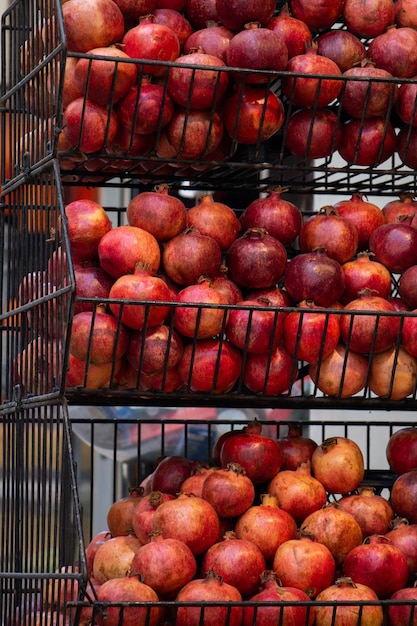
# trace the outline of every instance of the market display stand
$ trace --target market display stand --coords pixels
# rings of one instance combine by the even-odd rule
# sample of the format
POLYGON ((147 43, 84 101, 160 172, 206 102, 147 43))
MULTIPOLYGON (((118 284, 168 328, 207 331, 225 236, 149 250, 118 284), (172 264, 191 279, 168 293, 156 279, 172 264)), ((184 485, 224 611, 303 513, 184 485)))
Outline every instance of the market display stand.
MULTIPOLYGON (((286 116, 280 131, 263 141, 261 117, 259 138, 247 146, 232 130, 221 158, 208 153, 161 156, 157 139, 162 135, 161 119, 157 124, 154 143, 143 153, 131 154, 126 161, 104 141, 102 148, 86 155, 80 144, 62 148, 64 72, 68 63, 88 55, 68 51, 61 2, 16 0, 2 16, 2 56, 9 60, 2 65, 1 129, 2 204, 0 218, 3 308, 0 339, 3 362, 1 374, 1 425, 3 482, 0 563, 2 623, 8 626, 38 624, 36 614, 54 607, 54 615, 78 625, 82 608, 95 600, 87 594, 85 546, 92 536, 97 490, 106 489, 111 500, 121 497, 126 481, 140 483, 159 456, 175 453, 211 463, 211 449, 216 438, 227 429, 245 424, 254 411, 271 437, 285 436, 289 424, 295 422, 322 441, 329 436, 350 436, 359 443, 364 455, 367 483, 388 494, 394 478, 379 453, 394 431, 415 421, 394 419, 392 411, 404 411, 407 416, 416 408, 416 383, 404 396, 393 394, 405 319, 415 317, 412 311, 398 311, 398 332, 394 345, 393 369, 387 393, 377 395, 370 384, 370 367, 360 392, 344 397, 343 382, 336 393, 325 393, 310 375, 309 362, 299 358, 300 336, 295 341, 289 384, 281 392, 269 393, 266 378, 262 390, 252 391, 245 382, 244 369, 248 354, 247 340, 239 353, 241 365, 231 388, 219 389, 220 360, 225 342, 223 331, 217 344, 217 364, 211 385, 203 390, 194 388, 191 376, 199 337, 188 338, 194 348, 189 377, 172 390, 167 387, 168 366, 166 362, 159 388, 146 387, 141 380, 140 365, 136 383, 127 387, 118 379, 115 354, 111 364, 108 385, 92 389, 88 364, 80 384, 69 386, 67 377, 72 327, 77 305, 89 305, 97 316, 99 303, 95 298, 80 298, 76 291, 75 270, 65 208, 69 189, 94 189, 94 198, 100 198, 114 228, 126 223, 126 198, 167 183, 174 195, 185 198, 190 189, 198 194, 212 193, 228 199, 239 218, 251 199, 279 185, 300 201, 304 221, 312 216, 311 200, 316 194, 347 197, 359 192, 386 201, 406 192, 412 196, 417 192, 416 173, 395 151, 379 164, 368 166, 340 161, 335 152, 317 160, 292 155, 287 148, 288 120, 297 107, 290 94, 281 91, 286 72, 266 72, 268 80, 259 87, 260 92, 273 92, 283 100, 286 116), (386 410, 387 420, 353 420, 354 410, 386 410), (308 411, 315 409, 340 411, 337 421, 308 420, 308 411), (98 461, 106 457, 110 486, 96 485, 98 461), (121 407, 112 415, 90 415, 86 407, 121 407), (185 410, 213 408, 209 418, 191 415, 185 410), (33 278, 37 272, 45 272, 41 282, 33 278)), ((391 123, 404 136, 413 129, 399 120, 392 103, 384 115, 385 132, 391 123)), ((293 312, 305 316, 310 311, 295 304, 269 307, 278 319, 293 312)), ((129 302, 150 316, 151 310, 167 304, 155 301, 129 302)), ((335 315, 346 316, 342 309, 321 308, 326 329, 335 315)), ((105 305, 120 304, 116 324, 120 337, 124 304, 103 298, 105 305)), ((175 304, 168 303, 167 328, 173 336, 175 304)), ((339 127, 346 119, 337 103, 330 103, 339 127)), ((223 325, 235 305, 218 305, 223 314, 223 325)), ((146 86, 144 65, 138 60, 139 84, 146 86)), ((398 296, 398 275, 392 274, 392 296, 398 296)), ((378 312, 376 328, 393 314, 378 312)), ((299 253, 295 243, 287 248, 289 260, 299 253)), ((236 71, 224 66, 217 74, 230 77, 236 71)), ((242 85, 250 73, 238 71, 242 85)), ((268 354, 270 367, 274 348, 271 341, 268 354)), ((391 79, 392 88, 406 81, 391 79)), ((347 81, 337 75, 343 90, 347 81)), ((368 358, 372 362, 375 337, 368 358)))

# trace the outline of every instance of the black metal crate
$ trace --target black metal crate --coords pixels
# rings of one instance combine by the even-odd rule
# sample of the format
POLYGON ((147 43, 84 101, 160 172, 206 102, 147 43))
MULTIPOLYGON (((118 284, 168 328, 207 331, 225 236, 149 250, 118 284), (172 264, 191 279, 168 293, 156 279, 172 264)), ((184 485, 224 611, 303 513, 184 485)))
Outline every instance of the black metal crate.
MULTIPOLYGON (((55 156, 59 157, 64 181, 70 185, 75 181, 97 185, 105 181, 119 180, 126 186, 135 186, 137 178, 152 185, 162 181, 180 189, 187 179, 196 189, 261 190, 268 186, 280 184, 294 191, 306 193, 314 189, 323 193, 348 192, 354 188, 365 193, 390 194, 393 188, 414 193, 416 189, 414 162, 414 129, 400 120, 396 113, 393 94, 383 117, 383 142, 390 133, 401 134, 405 144, 401 150, 401 158, 396 150, 387 160, 377 153, 375 163, 364 165, 357 157, 358 142, 354 158, 348 161, 338 157, 337 135, 348 118, 339 105, 348 79, 335 75, 316 75, 322 86, 327 78, 340 83, 341 95, 326 107, 336 126, 326 154, 311 152, 314 120, 320 107, 318 97, 312 105, 312 119, 305 131, 307 142, 304 150, 290 151, 287 140, 290 119, 297 110, 293 96, 295 89, 282 89, 283 80, 293 79, 295 86, 305 75, 285 71, 275 72, 257 71, 268 80, 256 87, 262 99, 271 92, 280 99, 286 113, 279 130, 267 139, 264 109, 260 111, 259 133, 248 144, 240 137, 236 126, 223 133, 224 140, 215 152, 207 140, 197 153, 186 152, 187 126, 192 123, 191 98, 186 101, 184 123, 175 146, 168 151, 161 146, 167 130, 162 115, 163 107, 155 107, 158 113, 153 134, 146 135, 140 146, 133 126, 141 119, 140 95, 146 88, 148 67, 166 71, 160 82, 162 102, 167 101, 167 75, 176 68, 176 63, 151 61, 146 64, 140 59, 127 60, 128 64, 137 66, 137 98, 131 103, 134 113, 132 126, 114 141, 110 118, 118 115, 118 103, 112 90, 103 125, 103 141, 90 149, 83 141, 84 125, 68 139, 64 83, 66 66, 82 59, 88 64, 87 85, 91 82, 92 55, 71 51, 67 46, 61 2, 46 0, 27 3, 22 1, 13 4, 4 14, 2 22, 3 55, 6 59, 8 49, 19 50, 21 54, 13 56, 3 68, 2 125, 4 148, 2 163, 2 177, 4 186, 27 169, 55 156)), ((226 77, 233 86, 234 76, 238 76, 236 122, 242 113, 243 93, 251 71, 226 67, 217 69, 217 84, 226 77)), ((224 103, 215 95, 211 108, 206 111, 211 129, 217 123, 217 112, 224 103)), ((389 82, 394 90, 413 79, 374 79, 368 85, 389 82)), ((88 87, 81 97, 81 110, 86 112, 88 87)), ((99 56, 98 60, 119 63, 120 59, 99 56)), ((364 131, 365 119, 360 119, 360 138, 364 131)), ((336 23, 333 28, 342 28, 344 24, 336 23)), ((277 1, 277 12, 284 4, 277 1)))
POLYGON ((77 600, 81 595, 86 576, 80 506, 77 493, 76 474, 67 408, 65 403, 56 402, 48 404, 33 404, 30 408, 22 405, 3 410, 0 417, 1 461, 2 484, 0 493, 1 521, 0 578, 1 582, 0 603, 1 624, 19 626, 52 623, 57 624, 74 617, 75 611, 67 606, 68 600, 77 600))
MULTIPOLYGON (((385 455, 385 448, 391 435, 402 427, 415 426, 414 422, 400 419, 394 420, 387 415, 377 421, 356 419, 351 422, 344 415, 328 422, 295 414, 288 419, 288 414, 258 408, 242 411, 207 407, 199 409, 176 408, 153 410, 131 407, 120 407, 111 409, 90 407, 69 407, 73 430, 75 455, 78 460, 78 483, 84 514, 84 535, 87 543, 97 534, 107 529, 106 514, 112 503, 128 495, 129 489, 137 487, 153 470, 161 456, 182 455, 189 459, 212 465, 212 450, 218 436, 231 429, 240 429, 256 417, 262 423, 262 432, 273 438, 286 437, 289 425, 298 425, 302 436, 310 437, 319 444, 330 437, 348 437, 358 444, 364 457, 365 471, 364 485, 372 486, 376 493, 388 499, 396 476, 389 468, 385 455)), ((174 624, 177 612, 183 604, 174 600, 133 604, 147 608, 149 620, 151 609, 162 608, 167 612, 161 623, 174 624)), ((91 597, 77 603, 79 607, 89 611, 94 617, 99 616, 108 609, 119 607, 124 612, 129 604, 112 602, 103 604, 91 597)), ((375 604, 381 607, 384 624, 388 624, 388 611, 397 601, 379 600, 374 602, 358 601, 358 607, 363 607, 375 604)), ((314 601, 303 604, 314 611, 314 606, 328 606, 337 612, 344 602, 314 601)), ((251 605, 260 608, 262 603, 246 601, 242 602, 227 602, 228 608, 251 605)), ((329 493, 329 502, 337 501, 341 496, 329 493)), ((296 606, 290 600, 277 605, 283 607, 296 606)), ((200 609, 209 607, 211 603, 194 603, 200 609)), ((411 601, 412 611, 416 610, 416 601, 411 601)), ((233 623, 230 616, 224 622, 228 625, 233 623)))
POLYGON ((2 402, 12 401, 14 397, 14 386, 20 385, 20 395, 46 396, 59 390, 65 368, 65 345, 71 313, 71 294, 73 290, 72 270, 71 263, 65 263, 66 235, 61 225, 63 204, 59 175, 52 163, 33 171, 24 182, 18 181, 4 194, 1 213, 2 269, 1 279, 3 300, 0 331, 3 367, 1 373, 2 402))

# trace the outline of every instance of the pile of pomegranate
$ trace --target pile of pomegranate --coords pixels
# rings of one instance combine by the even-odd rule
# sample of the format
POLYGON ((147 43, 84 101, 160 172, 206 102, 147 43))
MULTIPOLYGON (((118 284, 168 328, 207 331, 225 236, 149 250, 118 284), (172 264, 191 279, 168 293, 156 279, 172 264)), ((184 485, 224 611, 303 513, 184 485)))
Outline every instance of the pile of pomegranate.
MULTIPOLYGON (((403 163, 414 169, 417 163, 417 145, 415 101, 417 87, 412 80, 417 74, 417 8, 408 0, 326 0, 318 4, 309 0, 290 0, 287 6, 272 0, 253 0, 249 3, 230 0, 68 0, 62 5, 68 48, 63 85, 64 124, 58 143, 62 170, 71 170, 75 163, 91 172, 100 170, 108 176, 127 172, 143 177, 158 158, 162 162, 159 174, 173 172, 184 163, 200 171, 205 161, 219 162, 234 155, 239 145, 260 144, 281 131, 284 150, 302 159, 325 158, 337 152, 347 163, 362 166, 377 166, 397 152, 403 163)), ((52 28, 48 18, 22 47, 22 73, 34 69, 28 63, 27 50, 38 53, 52 28)), ((48 86, 52 94, 58 85, 49 78, 48 86)))
MULTIPOLYGON (((75 279, 75 305, 70 338, 66 388, 106 388, 167 393, 179 391, 219 394, 233 391, 270 396, 290 393, 299 376, 308 376, 314 393, 343 398, 369 393, 391 400, 401 400, 415 393, 417 369, 417 233, 415 213, 416 203, 409 194, 379 207, 358 194, 306 216, 277 187, 250 203, 240 214, 208 193, 202 195, 190 209, 163 184, 132 198, 125 211, 126 224, 114 226, 105 208, 91 199, 77 200, 66 205, 64 226, 68 234, 75 279)), ((38 349, 39 337, 55 337, 68 330, 56 327, 56 320, 66 322, 60 299, 54 297, 68 259, 62 247, 48 260, 47 269, 24 276, 19 291, 22 306, 44 295, 50 298, 27 311, 35 335, 18 360, 17 369, 25 368, 38 349)), ((43 373, 35 368, 20 377, 29 380, 30 392, 36 393, 43 373)), ((62 355, 52 354, 59 364, 62 355)))
MULTIPOLYGON (((105 527, 90 540, 86 552, 91 602, 83 606, 80 624, 102 626, 172 625, 181 626, 240 626, 282 624, 286 626, 345 626, 361 624, 374 626, 416 624, 417 590, 415 585, 417 570, 417 430, 411 426, 398 429, 390 438, 385 452, 394 476, 387 497, 364 481, 364 459, 359 445, 349 437, 329 437, 319 444, 303 434, 299 425, 290 424, 288 434, 276 440, 262 433, 262 425, 256 420, 241 428, 223 432, 214 445, 210 465, 179 456, 163 457, 141 484, 109 507, 105 527), (128 602, 151 603, 150 607, 128 606, 128 602), (379 600, 399 600, 383 607, 379 600)), ((73 588, 61 599, 62 603, 77 591, 73 588)))

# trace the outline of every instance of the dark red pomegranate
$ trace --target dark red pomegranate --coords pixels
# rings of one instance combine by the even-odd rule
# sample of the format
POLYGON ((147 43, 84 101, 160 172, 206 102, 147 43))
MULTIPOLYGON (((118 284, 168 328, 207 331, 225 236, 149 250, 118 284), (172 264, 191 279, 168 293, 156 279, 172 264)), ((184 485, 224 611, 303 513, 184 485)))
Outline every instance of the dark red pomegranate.
POLYGON ((283 316, 273 307, 271 302, 263 298, 258 298, 255 300, 242 300, 236 303, 240 308, 234 308, 229 311, 228 318, 225 331, 227 339, 234 345, 247 353, 257 354, 268 353, 277 347, 281 340, 283 331, 283 316))
POLYGON ((306 45, 310 45, 312 41, 312 34, 306 23, 290 14, 288 4, 284 4, 278 14, 273 16, 266 24, 266 27, 276 32, 283 39, 288 51, 288 58, 304 53, 306 45))
POLYGON ((387 533, 394 515, 393 509, 388 501, 382 496, 375 493, 375 489, 371 486, 365 486, 358 488, 358 493, 347 495, 338 500, 338 506, 353 515, 361 527, 364 538, 377 534, 383 534, 387 533))
POLYGON ((295 256, 288 262, 284 277, 284 284, 286 290, 295 302, 300 302, 304 300, 313 300, 319 306, 329 307, 334 304, 339 300, 345 289, 345 277, 341 266, 339 262, 327 255, 325 248, 318 248, 311 252, 301 253, 295 256))
POLYGON ((311 461, 311 457, 317 445, 315 441, 308 437, 302 435, 302 427, 294 423, 289 425, 287 435, 278 439, 277 441, 281 451, 281 470, 296 470, 299 464, 311 461))
POLYGON ((401 193, 399 198, 388 202, 382 207, 382 212, 384 216, 386 223, 393 223, 397 222, 399 217, 408 215, 411 219, 411 224, 416 227, 417 225, 417 202, 414 195, 410 193, 401 193))
POLYGON ((283 277, 287 262, 287 253, 283 244, 267 233, 265 229, 251 228, 233 242, 226 254, 226 263, 230 278, 241 287, 250 288, 264 288, 273 286, 283 277))
POLYGON ((343 93, 340 98, 341 105, 346 114, 355 118, 384 118, 389 110, 393 108, 396 102, 398 95, 398 87, 391 73, 381 68, 375 66, 375 64, 368 59, 364 59, 360 66, 356 66, 344 72, 343 76, 347 79, 345 85, 343 93), (360 77, 369 79, 367 81, 357 80, 348 80, 352 78, 360 77), (384 79, 380 81, 377 79, 384 79))
POLYGON ((213 21, 207 21, 205 27, 194 31, 188 38, 184 45, 184 53, 187 54, 193 50, 200 48, 204 50, 206 54, 213 55, 219 58, 224 62, 226 62, 226 53, 231 40, 235 33, 216 22, 212 20, 213 21))
POLYGON ((248 22, 258 22, 262 25, 266 24, 268 20, 272 17, 276 7, 275 0, 268 0, 264 1, 258 0, 254 0, 250 3, 244 2, 234 2, 234 0, 216 0, 216 10, 219 21, 226 27, 235 32, 241 31, 248 22))
POLYGON ((396 78, 410 78, 417 74, 417 31, 413 28, 391 25, 383 32, 374 38, 369 45, 368 50, 368 55, 371 60, 375 62, 376 66, 387 71, 396 78))
POLYGON ((394 154, 396 146, 396 135, 395 130, 391 123, 384 118, 368 119, 364 121, 352 118, 345 122, 343 129, 342 140, 339 148, 339 152, 343 159, 349 163, 361 166, 374 166, 384 162, 394 154))
POLYGON ((344 276, 344 283, 345 287, 339 302, 345 305, 352 300, 357 299, 360 293, 365 289, 369 289, 376 295, 386 299, 390 296, 392 285, 391 275, 388 269, 381 263, 372 259, 372 255, 367 252, 361 252, 354 259, 343 264, 342 269, 344 276))
POLYGON ((390 543, 402 551, 406 558, 409 571, 409 580, 412 581, 415 577, 415 573, 417 570, 417 524, 409 524, 408 520, 404 518, 398 517, 393 519, 390 525, 390 530, 384 535, 389 539, 390 543))
POLYGON ((318 48, 318 54, 328 57, 336 63, 342 72, 346 71, 361 62, 366 57, 366 48, 363 42, 349 30, 335 29, 326 32, 319 35, 316 40, 318 48))
POLYGON ((272 478, 280 469, 281 457, 280 449, 277 441, 260 433, 260 426, 257 421, 248 425, 244 432, 236 434, 225 439, 220 451, 220 463, 223 468, 228 467, 230 463, 237 463, 244 468, 247 477, 255 484, 266 482, 272 478))
POLYGON ((222 253, 218 243, 213 238, 203 235, 196 230, 191 228, 169 240, 163 248, 162 257, 162 262, 165 272, 174 283, 185 286, 195 283, 201 275, 211 277, 216 276, 220 269, 222 262, 222 253))
POLYGON ((285 140, 285 145, 292 154, 300 158, 307 159, 322 158, 331 156, 339 147, 342 139, 342 127, 336 114, 328 108, 313 109, 309 108, 303 108, 292 113, 288 121, 287 132, 285 140))
POLYGON ((300 209, 293 203, 283 197, 285 191, 280 187, 268 189, 266 197, 258 198, 249 203, 240 217, 240 221, 243 232, 250 228, 263 228, 272 236, 279 240, 285 246, 290 245, 295 240, 299 233, 302 221, 302 215, 300 209))
POLYGON ((291 0, 289 4, 290 10, 293 15, 307 24, 312 31, 319 31, 326 30, 332 26, 340 15, 344 4, 343 0, 325 0, 318 3, 313 3, 308 0, 291 0))
POLYGON ((386 456, 391 470, 397 474, 401 474, 417 468, 417 429, 413 427, 403 427, 392 434, 386 447, 386 456))
POLYGON ((186 458, 178 455, 171 456, 168 456, 160 460, 152 475, 151 487, 152 491, 158 491, 172 495, 176 495, 179 491, 182 483, 191 473, 193 466, 193 462, 186 458))
POLYGON ((344 22, 348 30, 361 37, 368 39, 374 38, 383 33, 388 27, 394 23, 395 17, 395 6, 393 0, 345 0, 342 13, 344 22))
POLYGON ((410 218, 403 218, 399 217, 397 222, 384 224, 378 227, 372 234, 369 241, 369 249, 374 255, 376 260, 382 263, 392 272, 397 273, 401 273, 413 265, 417 264, 417 230, 410 223, 410 218))
POLYGON ((349 199, 341 200, 337 202, 333 205, 339 215, 348 219, 356 226, 358 233, 358 251, 367 250, 369 245, 369 238, 373 231, 379 226, 386 222, 386 218, 382 210, 376 205, 368 201, 364 195, 360 193, 354 193, 349 199))
POLYGON ((238 463, 232 463, 224 469, 219 469, 209 474, 203 484, 202 493, 202 497, 212 505, 218 514, 220 518, 226 518, 235 517, 245 512, 253 503, 255 495, 255 490, 252 481, 247 477, 244 469, 238 463))
POLYGON ((412 524, 417 524, 417 511, 415 505, 417 494, 417 469, 413 469, 398 476, 393 485, 391 495, 391 503, 394 510, 397 515, 405 518, 412 524))

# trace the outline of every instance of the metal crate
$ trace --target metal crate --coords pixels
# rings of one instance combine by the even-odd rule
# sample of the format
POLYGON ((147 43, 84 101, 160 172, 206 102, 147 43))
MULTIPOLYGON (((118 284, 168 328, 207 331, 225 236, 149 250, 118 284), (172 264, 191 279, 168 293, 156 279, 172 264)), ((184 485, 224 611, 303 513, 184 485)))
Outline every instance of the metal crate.
MULTIPOLYGON (((344 368, 337 389, 330 394, 321 392, 316 375, 310 372, 308 363, 299 355, 300 335, 298 330, 293 351, 289 356, 285 372, 288 377, 287 386, 270 388, 270 372, 275 349, 272 341, 265 355, 265 372, 258 388, 254 390, 245 379, 246 365, 250 356, 248 345, 250 330, 255 323, 254 308, 246 305, 180 303, 176 301, 143 301, 126 299, 81 297, 76 286, 76 268, 72 260, 69 242, 64 199, 58 164, 55 159, 30 173, 25 181, 17 180, 2 193, 3 200, 1 214, 3 311, 1 315, 0 337, 4 365, 1 372, 2 404, 13 402, 16 387, 24 398, 55 397, 65 396, 70 404, 98 405, 203 406, 209 401, 213 406, 307 409, 312 408, 415 409, 417 386, 413 384, 406 397, 394 398, 391 393, 401 348, 401 331, 405 318, 416 315, 412 312, 367 312, 375 323, 374 337, 380 324, 390 316, 398 317, 398 327, 390 385, 386 394, 377 396, 371 390, 370 379, 373 343, 366 361, 366 377, 362 389, 350 397, 343 396, 344 368), (144 316, 143 328, 134 332, 142 343, 151 327, 150 312, 164 307, 165 318, 163 323, 167 330, 167 355, 174 341, 175 315, 176 308, 193 307, 199 316, 209 308, 221 311, 222 329, 213 339, 213 373, 208 385, 203 389, 194 384, 193 377, 201 343, 197 336, 198 324, 194 337, 182 339, 190 354, 190 366, 179 382, 175 376, 173 387, 169 381, 173 371, 165 357, 158 378, 150 383, 143 366, 144 353, 143 346, 133 366, 126 375, 126 358, 117 356, 118 340, 127 333, 123 315, 127 305, 144 316), (236 308, 248 311, 248 330, 245 343, 241 348, 234 349, 239 365, 236 377, 231 388, 220 387, 221 358, 224 351, 230 348, 225 331, 228 314, 236 308), (112 312, 116 335, 115 345, 105 365, 105 378, 97 378, 91 351, 97 315, 104 305, 106 313, 112 312), (72 352, 72 324, 81 307, 91 310, 91 325, 85 345, 87 351, 81 376, 70 378, 72 352)), ((256 308, 273 312, 275 326, 289 313, 299 314, 299 323, 315 310, 296 306, 271 306, 267 303, 256 308)), ((126 223, 126 197, 115 195, 105 207, 114 228, 126 223)), ((320 359, 329 324, 350 315, 351 311, 322 308, 320 313, 323 324, 319 354, 320 359)), ((398 275, 392 275, 392 295, 398 294, 398 275)), ((351 320, 367 313, 354 310, 351 320)), ((298 250, 288 247, 288 258, 298 250)), ((344 341, 348 350, 350 339, 349 332, 344 341)))
POLYGON ((0 417, 1 463, 2 479, 0 493, 1 516, 0 521, 0 621, 5 626, 22 626, 51 623, 58 624, 59 619, 69 619, 75 616, 76 610, 67 606, 68 601, 81 597, 86 574, 80 507, 77 494, 76 474, 68 414, 65 403, 34 404, 30 407, 21 406, 2 411, 0 417))
MULTIPOLYGON (((238 137, 236 127, 230 130, 221 153, 210 152, 208 142, 197 155, 190 156, 183 150, 186 133, 182 132, 178 147, 168 156, 159 148, 165 130, 161 115, 151 140, 136 151, 134 133, 124 141, 122 153, 110 140, 110 126, 107 122, 102 146, 87 154, 81 142, 82 128, 74 145, 67 146, 59 137, 65 123, 63 92, 66 63, 82 58, 92 61, 91 55, 72 52, 67 48, 61 2, 57 0, 21 0, 13 3, 2 17, 2 58, 8 58, 8 50, 20 51, 3 65, 1 106, 4 143, 2 158, 2 179, 5 186, 16 177, 23 176, 25 171, 55 156, 59 156, 64 182, 99 185, 104 181, 118 181, 127 186, 135 186, 137 179, 150 186, 164 181, 177 188, 184 188, 184 181, 198 189, 263 190, 268 186, 280 184, 295 192, 307 193, 313 190, 324 193, 349 192, 353 189, 369 194, 390 195, 393 189, 415 193, 417 187, 415 169, 404 164, 397 153, 377 166, 365 166, 340 159, 337 148, 336 135, 347 119, 337 100, 327 107, 335 117, 335 132, 329 147, 329 154, 313 159, 310 152, 312 123, 306 132, 308 139, 305 151, 294 156, 287 147, 287 136, 290 117, 297 110, 292 92, 283 94, 281 82, 291 75, 295 82, 304 78, 303 74, 257 71, 267 77, 267 83, 259 87, 263 98, 271 89, 281 100, 285 110, 285 120, 279 131, 264 141, 262 133, 265 123, 262 110, 259 135, 248 146, 238 137)), ((401 131, 405 137, 405 154, 413 152, 411 130, 396 115, 392 96, 384 120, 384 138, 391 123, 397 134, 401 131)), ((250 70, 220 67, 217 78, 239 76, 239 89, 244 87, 250 70)), ((138 69, 139 96, 149 65, 135 59, 131 61, 138 69)), ((341 83, 342 94, 346 84, 346 77, 316 75, 319 80, 332 79, 341 83)), ((211 126, 214 122, 218 103, 215 97, 212 108, 208 111, 211 126)), ((109 116, 118 109, 113 93, 110 99, 109 116)), ((149 62, 161 69, 174 67, 175 63, 149 62)), ((187 128, 191 100, 186 102, 186 116, 183 129, 187 128)), ((167 74, 162 81, 164 100, 167 96, 167 74)), ((242 109, 242 92, 240 92, 236 120, 242 109)), ((409 80, 392 79, 392 87, 409 80)), ((137 119, 140 115, 139 100, 134 105, 137 119)), ((312 111, 315 116, 319 104, 315 100, 312 111)), ((284 3, 277 1, 277 11, 284 3)), ((332 28, 344 27, 339 23, 332 28)), ((85 108, 87 89, 84 96, 85 108)))
MULTIPOLYGON (((130 487, 138 485, 153 469, 160 456, 179 454, 191 459, 212 464, 211 451, 216 440, 224 432, 234 428, 239 429, 256 416, 262 424, 262 432, 274 438, 287 435, 288 424, 299 424, 303 436, 309 436, 319 444, 326 438, 337 436, 352 438, 359 445, 363 454, 366 471, 363 484, 375 487, 375 492, 389 499, 390 489, 396 477, 389 469, 385 456, 385 447, 391 435, 398 429, 416 424, 409 421, 393 421, 388 414, 379 421, 356 420, 353 424, 343 419, 328 421, 296 419, 277 419, 277 413, 256 408, 250 412, 215 409, 193 409, 189 412, 185 409, 160 409, 157 416, 152 418, 147 410, 131 407, 108 412, 84 407, 70 407, 70 415, 73 428, 75 456, 77 460, 79 490, 84 512, 84 529, 86 544, 96 534, 106 529, 106 513, 112 502, 127 495, 130 487), (96 488, 100 479, 100 491, 96 488)), ((149 611, 157 606, 166 608, 165 624, 175 624, 175 615, 182 604, 172 600, 153 604, 143 604, 149 611)), ((91 598, 77 604, 83 608, 89 607, 95 617, 108 607, 118 606, 126 611, 127 603, 103 605, 91 598)), ((381 600, 375 603, 381 606, 384 614, 384 624, 388 624, 387 611, 393 601, 381 600)), ((310 610, 316 605, 321 604, 332 607, 336 611, 340 603, 311 601, 310 610)), ((245 603, 228 603, 228 607, 249 605, 245 603)), ((329 495, 329 501, 337 500, 340 496, 329 495)), ((294 606, 291 602, 284 602, 281 606, 294 606)), ((417 610, 417 602, 411 602, 412 606, 417 610)), ((360 602, 361 607, 370 603, 360 602)), ((262 604, 252 603, 259 608, 262 604)))

